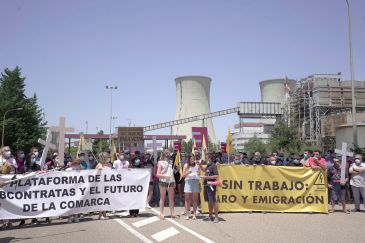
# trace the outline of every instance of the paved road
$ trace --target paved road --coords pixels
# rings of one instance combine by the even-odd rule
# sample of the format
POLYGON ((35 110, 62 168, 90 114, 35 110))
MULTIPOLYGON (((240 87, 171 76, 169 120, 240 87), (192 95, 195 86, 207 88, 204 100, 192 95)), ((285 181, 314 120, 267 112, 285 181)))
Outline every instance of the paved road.
MULTIPOLYGON (((196 220, 186 220, 182 217, 176 220, 168 219, 161 221, 156 217, 158 208, 154 208, 140 213, 138 218, 130 218, 122 213, 104 221, 97 220, 95 216, 81 219, 79 223, 68 224, 65 219, 61 220, 53 220, 51 224, 42 224, 38 226, 27 226, 20 229, 15 227, 12 229, 0 231, 0 242, 22 242, 53 243, 78 242, 82 243, 99 242, 186 242, 192 243, 197 242, 293 242, 365 242, 365 211, 348 215, 339 211, 330 215, 319 214, 255 213, 251 214, 245 213, 226 213, 220 215, 221 221, 217 223, 202 221, 203 215, 196 220)), ((183 209, 179 206, 176 210, 181 214, 183 209)))

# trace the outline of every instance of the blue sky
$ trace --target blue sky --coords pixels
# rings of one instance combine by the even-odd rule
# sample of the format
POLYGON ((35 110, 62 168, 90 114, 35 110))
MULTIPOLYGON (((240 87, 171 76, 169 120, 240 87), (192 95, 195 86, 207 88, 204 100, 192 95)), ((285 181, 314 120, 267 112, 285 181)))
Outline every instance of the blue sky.
MULTIPOLYGON (((349 64, 347 7, 345 0, 167 0, 124 1, 120 0, 64 0, 60 1, 44 0, 1 0, 0 5, 0 69, 20 66, 26 81, 28 95, 37 94, 40 106, 44 109, 46 120, 52 125, 56 124, 60 115, 66 116, 66 124, 84 132, 88 121, 89 132, 96 132, 96 127, 109 132, 109 107, 110 93, 104 85, 117 85, 119 89, 114 92, 114 116, 118 117, 114 125, 127 125, 130 118, 132 125, 143 126, 175 119, 175 77, 187 75, 204 75, 212 78, 211 95, 211 110, 215 111, 236 106, 238 101, 260 101, 259 81, 274 78, 288 77, 298 79, 314 73, 336 73, 341 71, 344 79, 350 79, 349 64)), ((365 0, 352 0, 354 63, 356 79, 365 80, 365 0)), ((213 119, 218 140, 224 140, 228 129, 239 121, 235 114, 213 119)), ((158 130, 156 134, 166 134, 169 130, 158 130)))

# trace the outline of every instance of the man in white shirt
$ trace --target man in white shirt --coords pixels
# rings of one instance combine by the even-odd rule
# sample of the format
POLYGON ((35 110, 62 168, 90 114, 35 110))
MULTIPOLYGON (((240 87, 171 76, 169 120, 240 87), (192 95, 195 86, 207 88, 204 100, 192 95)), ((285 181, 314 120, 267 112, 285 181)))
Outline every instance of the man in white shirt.
POLYGON ((116 155, 117 157, 117 161, 116 159, 113 163, 113 168, 116 169, 127 169, 129 167, 129 163, 125 158, 124 154, 121 154, 117 153, 116 155))

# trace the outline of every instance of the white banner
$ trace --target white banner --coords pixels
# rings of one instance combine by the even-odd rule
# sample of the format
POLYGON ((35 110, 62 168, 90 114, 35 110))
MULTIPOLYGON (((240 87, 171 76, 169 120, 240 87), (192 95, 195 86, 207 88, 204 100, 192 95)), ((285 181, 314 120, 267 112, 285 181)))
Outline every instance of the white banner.
POLYGON ((18 180, 14 180, 0 188, 0 219, 14 219, 44 217, 50 217, 98 211, 124 210, 145 208, 150 178, 150 171, 143 169, 113 170, 92 170, 70 171, 54 171, 43 174, 33 174, 18 180))

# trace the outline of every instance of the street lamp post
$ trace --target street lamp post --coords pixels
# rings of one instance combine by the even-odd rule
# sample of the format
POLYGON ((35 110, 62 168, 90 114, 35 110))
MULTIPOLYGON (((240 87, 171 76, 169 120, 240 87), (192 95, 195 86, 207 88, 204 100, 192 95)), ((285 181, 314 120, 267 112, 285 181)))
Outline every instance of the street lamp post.
POLYGON ((351 9, 350 0, 346 0, 348 11, 349 34, 349 40, 350 60, 350 71, 351 75, 352 91, 352 115, 353 135, 353 142, 354 146, 358 145, 357 137, 357 133, 356 114, 356 107, 355 90, 354 71, 353 63, 352 44, 352 26, 351 9))
POLYGON ((105 87, 110 90, 110 124, 109 141, 109 148, 111 151, 112 133, 111 135, 112 125, 112 91, 117 89, 119 87, 115 86, 110 86, 106 85, 105 87))
POLYGON ((5 122, 6 114, 13 111, 19 111, 24 109, 22 108, 14 108, 16 109, 11 109, 5 112, 3 117, 3 121, 2 134, 2 140, 1 147, 5 146, 4 145, 4 140, 5 126, 5 122))

